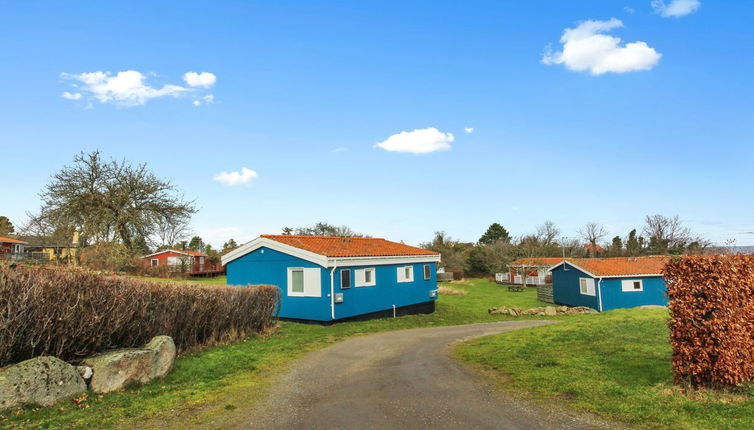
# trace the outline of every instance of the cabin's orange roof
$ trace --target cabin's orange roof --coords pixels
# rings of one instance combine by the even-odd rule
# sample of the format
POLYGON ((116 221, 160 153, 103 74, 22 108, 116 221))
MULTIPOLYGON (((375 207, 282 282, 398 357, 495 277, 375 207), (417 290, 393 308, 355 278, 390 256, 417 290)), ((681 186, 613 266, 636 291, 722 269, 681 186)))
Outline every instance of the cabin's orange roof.
POLYGON ((0 237, 0 243, 10 243, 19 244, 28 245, 28 242, 23 241, 6 237, 0 237))
POLYGON ((549 267, 557 264, 563 261, 564 259, 560 257, 534 257, 530 258, 520 258, 508 264, 510 266, 547 266, 549 267))
POLYGON ((316 254, 331 257, 355 257, 380 256, 438 255, 438 253, 428 250, 390 241, 380 238, 343 237, 337 236, 312 236, 290 235, 262 235, 261 237, 279 242, 297 248, 312 252, 316 254))
POLYGON ((666 256, 645 256, 641 257, 591 258, 566 259, 567 262, 596 276, 621 276, 644 275, 661 275, 665 264, 669 261, 670 257, 666 256))

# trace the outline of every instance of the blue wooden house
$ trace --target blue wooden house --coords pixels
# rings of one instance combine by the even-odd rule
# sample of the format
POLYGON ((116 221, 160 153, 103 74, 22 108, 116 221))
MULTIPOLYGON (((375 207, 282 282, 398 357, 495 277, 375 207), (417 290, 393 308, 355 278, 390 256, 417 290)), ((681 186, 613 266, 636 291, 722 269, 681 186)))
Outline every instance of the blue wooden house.
POLYGON ((281 298, 279 314, 282 318, 319 321, 331 321, 361 317, 404 315, 410 313, 430 313, 434 311, 437 294, 437 264, 440 260, 440 254, 427 250, 378 238, 365 238, 326 236, 263 235, 223 256, 221 261, 226 267, 228 285, 250 285, 269 284, 279 286, 281 298))
POLYGON ((646 305, 667 305, 666 287, 662 274, 662 270, 669 257, 663 256, 567 259, 551 267, 554 303, 571 306, 585 306, 600 311, 622 308, 628 308, 646 305))

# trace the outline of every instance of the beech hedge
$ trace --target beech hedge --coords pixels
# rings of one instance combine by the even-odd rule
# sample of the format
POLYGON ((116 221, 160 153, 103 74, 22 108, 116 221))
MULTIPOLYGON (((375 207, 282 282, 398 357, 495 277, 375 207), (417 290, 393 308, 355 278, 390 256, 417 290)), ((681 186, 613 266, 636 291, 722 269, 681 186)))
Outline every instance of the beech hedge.
POLYGON ((268 285, 243 287, 221 286, 200 286, 184 283, 162 283, 112 275, 105 275, 90 271, 55 267, 37 267, 0 265, 0 367, 44 354, 74 362, 91 355, 111 349, 142 346, 156 335, 168 335, 172 337, 179 351, 186 351, 209 345, 237 340, 265 330, 275 324, 279 299, 277 287, 268 285))
POLYGON ((665 266, 664 273, 669 299, 670 318, 669 323, 674 375, 676 382, 694 387, 715 388, 731 387, 754 379, 754 255, 715 255, 711 256, 686 256, 672 260, 665 266))

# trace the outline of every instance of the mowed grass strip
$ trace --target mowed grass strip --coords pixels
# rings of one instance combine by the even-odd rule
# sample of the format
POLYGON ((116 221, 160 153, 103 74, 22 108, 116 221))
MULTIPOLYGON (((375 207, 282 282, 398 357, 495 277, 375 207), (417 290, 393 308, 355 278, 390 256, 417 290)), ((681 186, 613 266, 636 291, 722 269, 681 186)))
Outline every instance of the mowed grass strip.
MULTIPOLYGON (((534 287, 522 292, 509 292, 506 288, 487 281, 474 279, 450 287, 465 290, 466 296, 440 296, 435 314, 340 323, 329 326, 284 322, 273 333, 179 357, 174 370, 164 378, 142 386, 128 388, 122 392, 99 396, 91 394, 87 400, 79 405, 67 401, 51 408, 27 408, 17 413, 6 414, 6 420, 0 419, 0 426, 10 427, 54 429, 63 428, 99 429, 120 428, 179 428, 194 425, 221 428, 234 425, 240 409, 246 408, 263 397, 266 389, 274 382, 275 376, 286 370, 293 361, 307 352, 321 348, 350 336, 412 328, 510 320, 515 318, 502 315, 488 315, 487 309, 494 306, 513 306, 526 308, 547 305, 536 299, 534 287)), ((206 278, 202 284, 224 283, 224 278, 206 278)))
POLYGON ((596 315, 582 315, 569 318, 559 324, 476 339, 458 346, 456 352, 461 359, 477 365, 507 388, 522 395, 550 401, 554 399, 569 407, 626 423, 635 428, 672 429, 754 429, 754 397, 747 393, 724 393, 712 391, 686 393, 672 385, 671 348, 668 342, 667 314, 665 310, 632 310, 611 311, 596 315))

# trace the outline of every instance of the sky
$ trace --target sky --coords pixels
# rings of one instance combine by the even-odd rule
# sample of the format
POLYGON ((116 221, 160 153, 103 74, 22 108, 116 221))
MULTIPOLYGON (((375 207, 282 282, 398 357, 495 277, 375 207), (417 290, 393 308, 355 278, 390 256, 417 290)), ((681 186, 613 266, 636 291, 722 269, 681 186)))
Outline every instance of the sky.
POLYGON ((503 224, 514 236, 530 233, 546 219, 555 222, 566 237, 576 237, 581 226, 592 221, 604 224, 611 237, 642 226, 646 214, 679 215, 691 229, 719 244, 733 238, 737 245, 754 245, 754 28, 754 1, 656 0, 531 1, 280 1, 150 2, 0 2, 0 161, 0 213, 19 225, 40 206, 39 191, 80 151, 102 150, 107 157, 145 163, 159 176, 173 182, 199 209, 192 221, 192 230, 217 247, 232 236, 237 242, 320 221, 349 226, 357 232, 413 244, 428 241, 438 229, 457 239, 475 241, 493 221, 503 224))

